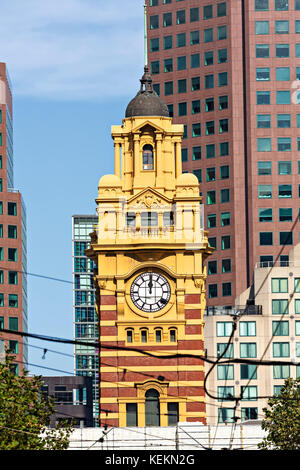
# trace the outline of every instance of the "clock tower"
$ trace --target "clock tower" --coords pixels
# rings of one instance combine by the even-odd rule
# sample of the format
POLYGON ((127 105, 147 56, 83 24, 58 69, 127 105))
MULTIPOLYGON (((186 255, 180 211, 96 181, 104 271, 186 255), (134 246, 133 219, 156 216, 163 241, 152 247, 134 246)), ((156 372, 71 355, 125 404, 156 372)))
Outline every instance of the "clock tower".
POLYGON ((94 278, 96 287, 96 307, 99 323, 99 403, 100 426, 107 424, 113 426, 170 426, 178 422, 195 421, 206 423, 206 413, 204 387, 204 361, 203 315, 205 307, 205 287, 206 273, 203 263, 212 250, 209 246, 203 223, 203 211, 197 178, 191 173, 182 174, 181 155, 181 143, 184 125, 173 124, 166 106, 153 89, 151 76, 146 65, 140 90, 127 107, 125 117, 121 126, 112 126, 112 136, 114 143, 115 175, 104 175, 99 182, 97 204, 98 224, 91 236, 91 247, 86 253, 97 265, 94 278), (184 357, 185 352, 196 357, 184 357))

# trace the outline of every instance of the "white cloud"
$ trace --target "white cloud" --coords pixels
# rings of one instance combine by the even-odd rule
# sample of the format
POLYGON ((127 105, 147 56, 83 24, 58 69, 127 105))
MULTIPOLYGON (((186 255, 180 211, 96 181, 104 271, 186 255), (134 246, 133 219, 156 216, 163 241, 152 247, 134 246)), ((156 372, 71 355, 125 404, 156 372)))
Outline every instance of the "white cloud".
POLYGON ((6 62, 12 81, 15 95, 39 97, 50 99, 100 99, 131 94, 137 90, 138 80, 142 74, 143 58, 143 0, 1 0, 1 30, 0 61, 6 62))

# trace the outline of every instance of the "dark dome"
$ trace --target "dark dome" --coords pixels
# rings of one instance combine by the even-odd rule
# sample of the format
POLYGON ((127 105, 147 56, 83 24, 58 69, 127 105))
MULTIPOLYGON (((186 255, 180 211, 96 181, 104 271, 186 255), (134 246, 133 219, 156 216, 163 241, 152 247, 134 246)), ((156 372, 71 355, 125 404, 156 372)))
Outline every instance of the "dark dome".
POLYGON ((134 98, 130 102, 127 107, 125 115, 126 118, 136 116, 158 116, 169 117, 169 111, 167 105, 164 103, 153 89, 152 80, 149 70, 147 66, 145 66, 145 71, 143 76, 141 80, 141 86, 140 90, 134 98))

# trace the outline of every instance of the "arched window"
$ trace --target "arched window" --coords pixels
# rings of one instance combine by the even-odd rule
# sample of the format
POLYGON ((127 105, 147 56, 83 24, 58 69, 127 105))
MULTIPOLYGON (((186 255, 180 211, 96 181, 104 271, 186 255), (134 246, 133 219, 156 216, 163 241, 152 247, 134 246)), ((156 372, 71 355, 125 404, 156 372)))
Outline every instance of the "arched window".
POLYGON ((142 343, 146 343, 148 339, 148 332, 145 328, 145 330, 141 330, 141 341, 142 343))
POLYGON ((171 329, 170 332, 170 342, 176 342, 177 338, 177 333, 176 329, 171 329))
POLYGON ((146 426, 160 426, 160 410, 159 397, 159 393, 157 390, 153 389, 148 389, 145 395, 146 400, 145 401, 145 422, 146 426))
POLYGON ((153 170, 154 168, 153 148, 152 146, 147 144, 143 148, 143 170, 153 170))
POLYGON ((155 338, 157 343, 161 343, 162 339, 162 331, 160 329, 156 329, 158 330, 155 330, 155 338))

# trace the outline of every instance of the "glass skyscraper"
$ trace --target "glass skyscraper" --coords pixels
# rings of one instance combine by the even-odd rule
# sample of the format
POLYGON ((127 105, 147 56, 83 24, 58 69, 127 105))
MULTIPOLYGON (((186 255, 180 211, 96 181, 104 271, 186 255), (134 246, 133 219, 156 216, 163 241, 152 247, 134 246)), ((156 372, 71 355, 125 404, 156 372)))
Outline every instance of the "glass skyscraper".
MULTIPOLYGON (((93 282, 94 263, 85 256, 85 249, 90 245, 90 238, 89 234, 94 230, 94 226, 97 222, 97 216, 91 215, 74 215, 72 219, 73 263, 73 306, 74 328, 74 336, 75 340, 81 340, 85 342, 93 342, 98 340, 98 336, 97 317, 95 307, 95 290, 93 282)), ((93 383, 93 421, 95 427, 99 425, 99 406, 98 402, 99 394, 99 368, 98 349, 93 346, 77 345, 76 343, 74 352, 75 360, 74 368, 76 376, 88 376, 92 377, 93 383)))

